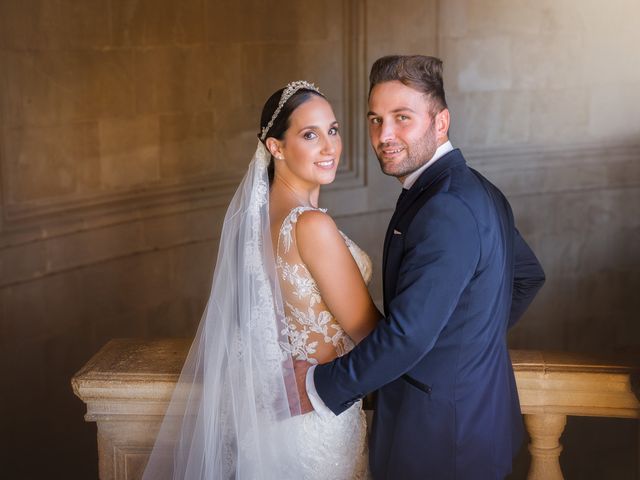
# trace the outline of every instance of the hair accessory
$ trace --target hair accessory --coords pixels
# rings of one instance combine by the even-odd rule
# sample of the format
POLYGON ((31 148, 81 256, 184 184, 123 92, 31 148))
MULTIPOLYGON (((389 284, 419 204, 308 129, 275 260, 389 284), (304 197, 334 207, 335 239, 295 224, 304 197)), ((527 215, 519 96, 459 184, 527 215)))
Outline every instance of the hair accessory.
POLYGON ((273 125, 273 123, 279 114, 284 105, 291 96, 301 89, 305 89, 314 91, 321 95, 323 95, 314 84, 304 80, 300 80, 289 83, 285 88, 281 96, 279 103, 270 120, 266 126, 262 128, 260 139, 264 141, 269 130, 273 125))

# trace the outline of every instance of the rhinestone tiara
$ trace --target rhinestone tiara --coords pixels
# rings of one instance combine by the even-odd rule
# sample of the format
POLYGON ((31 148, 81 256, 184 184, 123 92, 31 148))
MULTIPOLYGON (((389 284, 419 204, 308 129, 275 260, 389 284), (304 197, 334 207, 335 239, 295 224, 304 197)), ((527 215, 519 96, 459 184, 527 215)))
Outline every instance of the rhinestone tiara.
POLYGON ((295 81, 288 84, 283 91, 278 105, 267 125, 262 128, 260 139, 264 141, 269 130, 273 125, 273 123, 279 114, 288 99, 300 89, 305 89, 314 91, 321 95, 323 95, 314 84, 304 80, 298 80, 300 81, 295 81))

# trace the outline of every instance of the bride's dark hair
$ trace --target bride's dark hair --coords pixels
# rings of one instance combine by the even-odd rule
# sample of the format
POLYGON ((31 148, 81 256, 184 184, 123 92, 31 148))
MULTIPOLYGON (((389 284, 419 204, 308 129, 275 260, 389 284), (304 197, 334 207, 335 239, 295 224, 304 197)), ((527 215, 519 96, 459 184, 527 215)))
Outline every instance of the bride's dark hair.
MULTIPOLYGON (((302 88, 294 93, 285 103, 270 128, 264 141, 260 140, 266 145, 266 138, 272 137, 281 141, 290 125, 290 116, 298 107, 307 101, 314 95, 325 98, 322 94, 313 90, 302 88)), ((260 123, 260 132, 257 134, 260 139, 262 130, 269 122, 279 104, 284 88, 282 88, 272 94, 266 101, 262 111, 260 123)), ((271 184, 274 177, 274 158, 271 156, 268 168, 269 182, 271 184)))

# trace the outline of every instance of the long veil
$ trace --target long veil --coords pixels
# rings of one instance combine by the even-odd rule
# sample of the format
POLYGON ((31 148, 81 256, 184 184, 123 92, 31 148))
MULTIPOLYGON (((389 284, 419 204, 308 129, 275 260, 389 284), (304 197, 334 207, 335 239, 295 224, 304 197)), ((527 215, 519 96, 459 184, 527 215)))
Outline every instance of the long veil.
POLYGON ((170 479, 251 479, 290 478, 291 473, 283 470, 292 463, 286 460, 287 420, 300 412, 291 356, 279 345, 288 340, 282 333, 283 312, 271 241, 269 214, 268 150, 260 141, 253 158, 228 208, 224 221, 210 297, 163 421, 143 477, 147 480, 170 479))

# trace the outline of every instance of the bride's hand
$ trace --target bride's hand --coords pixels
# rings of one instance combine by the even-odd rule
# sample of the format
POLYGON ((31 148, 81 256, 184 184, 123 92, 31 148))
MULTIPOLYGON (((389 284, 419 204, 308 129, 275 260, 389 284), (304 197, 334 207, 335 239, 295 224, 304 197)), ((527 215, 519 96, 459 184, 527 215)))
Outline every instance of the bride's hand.
POLYGON ((306 387, 306 378, 308 369, 311 367, 311 364, 305 361, 294 361, 294 367, 296 382, 299 396, 301 415, 313 411, 313 407, 307 394, 306 387))

